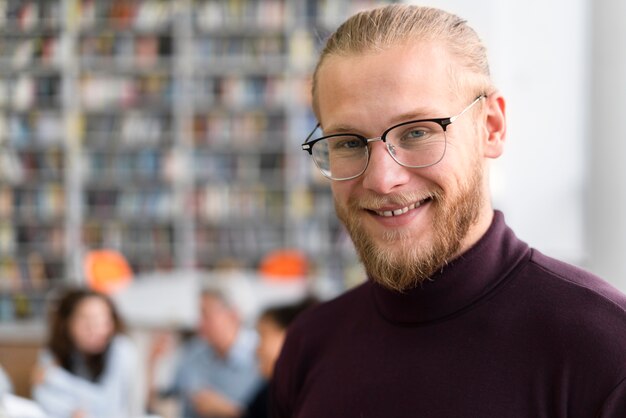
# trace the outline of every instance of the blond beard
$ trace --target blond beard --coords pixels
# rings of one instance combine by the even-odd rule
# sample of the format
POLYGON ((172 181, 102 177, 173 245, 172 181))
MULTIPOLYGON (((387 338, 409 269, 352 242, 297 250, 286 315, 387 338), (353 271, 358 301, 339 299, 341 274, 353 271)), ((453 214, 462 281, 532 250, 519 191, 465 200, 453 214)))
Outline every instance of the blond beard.
MULTIPOLYGON (((346 207, 340 207, 335 200, 336 210, 339 218, 346 227, 369 276, 376 282, 389 289, 401 292, 410 289, 431 278, 435 272, 456 256, 471 226, 476 223, 481 209, 483 196, 482 187, 483 174, 482 167, 476 163, 468 180, 461 188, 458 195, 454 197, 447 197, 440 188, 429 193, 431 209, 434 214, 432 229, 433 242, 429 245, 419 241, 411 235, 409 230, 395 229, 384 233, 383 239, 387 245, 379 245, 361 225, 361 217, 357 215, 362 209, 363 205, 351 200, 346 207)), ((424 196, 403 196, 394 196, 394 202, 403 207, 424 198, 424 196)))

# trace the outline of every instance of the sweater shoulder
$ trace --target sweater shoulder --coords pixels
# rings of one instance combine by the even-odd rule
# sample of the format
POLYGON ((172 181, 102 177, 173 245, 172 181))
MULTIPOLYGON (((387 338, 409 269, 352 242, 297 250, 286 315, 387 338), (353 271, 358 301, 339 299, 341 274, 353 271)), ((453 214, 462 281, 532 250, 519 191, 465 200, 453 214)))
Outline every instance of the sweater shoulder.
POLYGON ((594 364, 594 372, 598 376, 610 376, 612 382, 618 382, 626 376, 626 296, 607 282, 595 275, 578 267, 553 259, 533 250, 531 257, 525 269, 521 272, 525 290, 519 296, 525 298, 528 315, 535 319, 532 323, 551 347, 568 347, 566 352, 560 352, 559 356, 570 359, 572 363, 585 363, 594 364))
POLYGON ((626 295, 625 295, 605 280, 581 268, 555 259, 547 256, 538 251, 533 249, 529 263, 531 269, 535 271, 533 275, 546 283, 546 285, 554 285, 559 291, 563 297, 580 295, 585 297, 581 300, 585 300, 592 305, 598 305, 613 309, 616 313, 621 315, 626 318, 626 295))

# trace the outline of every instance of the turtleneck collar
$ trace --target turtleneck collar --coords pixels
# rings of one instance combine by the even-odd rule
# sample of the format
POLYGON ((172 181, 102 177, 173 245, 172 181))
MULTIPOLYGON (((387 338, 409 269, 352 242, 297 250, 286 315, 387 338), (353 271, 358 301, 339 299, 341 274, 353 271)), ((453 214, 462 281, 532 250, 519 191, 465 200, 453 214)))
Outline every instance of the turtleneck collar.
POLYGON ((401 324, 415 324, 442 320, 461 311, 477 301, 504 280, 522 259, 530 257, 530 251, 528 245, 518 239, 510 228, 506 226, 503 214, 496 210, 490 227, 477 243, 464 253, 447 264, 428 281, 415 288, 402 293, 384 288, 371 280, 368 282, 380 314, 388 321, 401 324))

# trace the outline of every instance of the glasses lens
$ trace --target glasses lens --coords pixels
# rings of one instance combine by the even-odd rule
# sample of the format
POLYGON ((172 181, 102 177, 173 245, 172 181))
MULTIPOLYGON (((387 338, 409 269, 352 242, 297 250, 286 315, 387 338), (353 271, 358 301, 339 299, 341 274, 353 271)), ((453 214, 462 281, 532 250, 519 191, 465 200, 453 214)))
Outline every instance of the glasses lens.
POLYGON ((361 174, 367 166, 368 158, 368 150, 366 145, 360 137, 352 135, 331 135, 320 140, 314 143, 312 150, 312 154, 314 161, 318 167, 326 177, 336 180, 347 179, 355 177, 361 174))
POLYGON ((442 126, 434 122, 423 121, 419 122, 409 122, 395 127, 389 130, 386 135, 386 140, 389 151, 395 160, 402 165, 410 167, 424 167, 436 164, 443 158, 446 148, 446 139, 445 132, 442 126))

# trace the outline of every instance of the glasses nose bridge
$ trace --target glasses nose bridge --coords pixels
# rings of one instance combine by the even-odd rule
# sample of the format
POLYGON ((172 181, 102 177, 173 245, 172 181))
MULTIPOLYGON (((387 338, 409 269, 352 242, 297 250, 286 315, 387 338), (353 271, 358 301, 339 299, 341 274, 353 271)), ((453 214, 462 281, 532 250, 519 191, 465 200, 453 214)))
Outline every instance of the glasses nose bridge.
MULTIPOLYGON (((396 153, 396 149, 394 145, 388 142, 385 134, 380 136, 371 138, 364 139, 368 145, 375 142, 383 142, 385 148, 387 152, 398 165, 404 166, 397 158, 396 153)), ((367 161, 368 167, 371 157, 371 153, 372 153, 371 149, 368 149, 367 155, 368 163, 367 161)))
MULTIPOLYGON (((394 145, 388 142, 387 143, 387 139, 385 135, 380 136, 366 139, 366 143, 368 144, 380 141, 384 143, 387 151, 391 156, 398 164, 402 165, 403 164, 399 162, 396 157, 396 150, 394 145)), ((371 151, 369 154, 368 152, 368 161, 370 157, 370 155, 371 151)))
POLYGON ((373 142, 381 141, 386 143, 386 138, 383 138, 383 136, 377 136, 379 137, 366 138, 365 140, 367 144, 369 144, 373 142))

